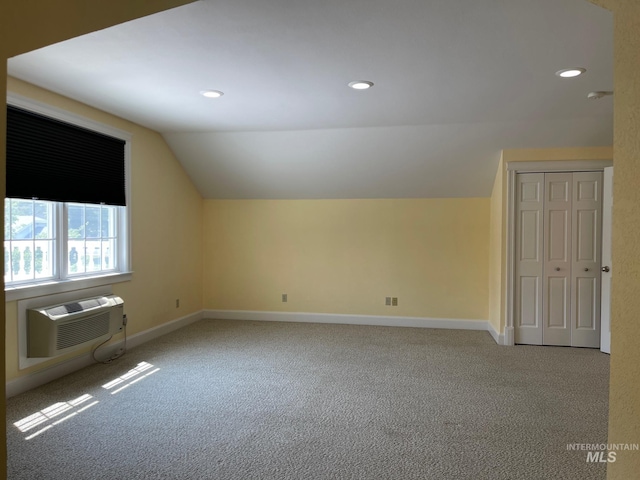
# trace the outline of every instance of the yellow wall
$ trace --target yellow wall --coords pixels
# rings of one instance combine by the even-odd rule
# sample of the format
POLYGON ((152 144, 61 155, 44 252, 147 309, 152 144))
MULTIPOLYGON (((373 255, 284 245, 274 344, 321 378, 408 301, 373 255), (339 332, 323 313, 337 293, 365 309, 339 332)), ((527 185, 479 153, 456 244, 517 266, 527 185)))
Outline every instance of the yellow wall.
MULTIPOLYGON (((177 6, 189 3, 194 0, 113 0, 103 3, 84 0, 58 0, 54 1, 0 1, 0 91, 6 91, 6 59, 19 54, 57 42, 177 6)), ((0 115, 0 183, 0 192, 4 199, 5 185, 5 148, 6 120, 5 115, 0 115)), ((5 421, 0 423, 0 478, 6 470, 6 452, 5 421)), ((5 382, 0 380, 0 411, 5 417, 5 382)), ((0 320, 4 321, 5 311, 3 297, 0 304, 0 320)), ((0 327, 0 344, 5 344, 5 331, 0 327)), ((0 354, 2 369, 1 380, 4 376, 4 356, 0 354)))
POLYGON ((506 188, 504 162, 501 154, 490 200, 490 238, 489 267, 489 313, 488 318, 491 325, 497 333, 503 333, 504 325, 504 299, 505 292, 504 288, 505 280, 505 236, 506 224, 505 220, 506 198, 506 188))
MULTIPOLYGON (((0 423, 0 479, 5 475, 7 462, 6 459, 6 400, 5 373, 6 365, 5 356, 3 353, 0 357, 0 410, 2 413, 2 420, 0 423)), ((0 191, 3 199, 6 191, 6 179, 5 175, 6 157, 6 115, 0 115, 0 172, 0 191)), ((0 56, 0 92, 6 91, 6 62, 4 57, 0 56)), ((0 321, 5 324, 4 301, 3 294, 0 306, 0 321)), ((0 345, 5 345, 5 329, 0 328, 0 345)), ((0 28, 4 28, 1 19, 0 21, 0 28)), ((4 228, 1 234, 4 238, 4 228)), ((4 291, 4 279, 2 283, 4 291)))
POLYGON ((102 29, 137 18, 193 2, 195 0, 113 0, 107 1, 77 0, 31 0, 27 1, 13 0, 0 1, 0 47, 4 58, 8 58, 74 37, 102 29))
MULTIPOLYGON (((640 84, 640 3, 636 0, 598 0, 598 4, 606 6, 614 11, 614 46, 615 50, 614 73, 615 84, 614 109, 614 142, 615 156, 612 249, 613 256, 611 342, 609 418, 609 443, 640 443, 640 301, 640 84)), ((614 480, 637 478, 640 471, 640 452, 620 452, 616 462, 608 465, 608 478, 614 480)))
POLYGON ((322 200, 206 200, 204 212, 204 306, 208 309, 282 311, 470 319, 487 319, 487 302, 489 198, 468 199, 322 200), (399 307, 386 307, 383 302, 386 296, 399 297, 399 307), (281 293, 288 293, 288 303, 281 303, 281 293))
MULTIPOLYGON (((13 78, 8 78, 8 91, 12 92, 129 132, 133 135, 132 144, 131 186, 132 268, 134 272, 132 280, 114 285, 113 292, 125 299, 125 312, 128 316, 128 334, 134 334, 202 309, 202 210, 203 200, 161 136, 155 132, 13 78), (180 299, 180 308, 175 307, 175 299, 180 299)), ((17 331, 17 302, 6 302, 6 370, 7 380, 45 368, 68 357, 64 357, 18 372, 17 331)))

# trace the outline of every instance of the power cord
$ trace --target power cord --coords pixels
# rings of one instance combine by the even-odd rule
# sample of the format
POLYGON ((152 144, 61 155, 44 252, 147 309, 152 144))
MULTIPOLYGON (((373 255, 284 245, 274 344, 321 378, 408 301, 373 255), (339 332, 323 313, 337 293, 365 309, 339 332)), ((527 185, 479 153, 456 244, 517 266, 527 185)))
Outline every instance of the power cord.
POLYGON ((113 337, 113 334, 106 340, 98 345, 92 352, 92 356, 94 360, 99 363, 108 364, 124 355, 126 353, 127 337, 127 318, 126 313, 123 317, 124 339, 124 344, 122 348, 117 351, 113 356, 106 360, 98 360, 96 357, 96 353, 99 348, 110 341, 113 337))

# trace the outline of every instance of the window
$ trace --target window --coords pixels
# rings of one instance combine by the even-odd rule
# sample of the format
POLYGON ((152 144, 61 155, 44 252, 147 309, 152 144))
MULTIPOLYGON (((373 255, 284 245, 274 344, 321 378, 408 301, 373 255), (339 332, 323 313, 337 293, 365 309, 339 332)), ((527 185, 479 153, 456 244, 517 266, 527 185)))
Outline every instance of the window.
POLYGON ((54 266, 56 241, 55 216, 55 203, 12 199, 5 199, 5 208, 4 279, 7 285, 14 283, 54 278, 56 274, 54 266))
POLYGON ((69 275, 74 275, 98 272, 106 272, 117 270, 117 221, 118 207, 102 205, 80 204, 66 204, 67 224, 65 229, 67 233, 67 271, 69 275))
POLYGON ((126 174, 129 168, 130 138, 129 134, 10 93, 8 100, 7 145, 7 190, 9 198, 5 198, 4 271, 7 299, 11 300, 107 284, 128 279, 130 267, 128 218, 126 174), (109 151, 103 147, 109 142, 107 147, 116 152, 114 163, 109 164, 109 151), (97 151, 91 147, 90 139, 93 134, 98 140, 97 151), (48 128, 47 121, 55 130, 55 135, 41 129, 48 128), (76 130, 81 138, 73 144, 76 130), (49 138, 54 138, 56 143, 48 144, 49 138), (32 115, 36 123, 30 128, 32 115), (115 185, 105 189, 103 184, 115 185))
POLYGON ((120 271, 118 221, 122 213, 119 207, 105 205, 79 204, 17 199, 5 199, 5 229, 4 260, 5 284, 9 285, 49 280, 61 280, 89 275, 112 273, 120 271))

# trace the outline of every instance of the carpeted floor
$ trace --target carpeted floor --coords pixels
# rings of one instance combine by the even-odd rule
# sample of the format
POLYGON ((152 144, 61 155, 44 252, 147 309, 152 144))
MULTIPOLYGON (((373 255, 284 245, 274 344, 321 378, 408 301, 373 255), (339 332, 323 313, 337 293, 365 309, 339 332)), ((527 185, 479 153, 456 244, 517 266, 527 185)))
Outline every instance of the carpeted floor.
POLYGON ((486 332, 338 325, 204 320, 138 347, 111 365, 97 364, 7 401, 9 479, 440 479, 605 479, 605 464, 586 463, 586 451, 567 451, 567 443, 606 443, 607 432, 609 357, 595 350, 551 347, 498 347, 486 332))

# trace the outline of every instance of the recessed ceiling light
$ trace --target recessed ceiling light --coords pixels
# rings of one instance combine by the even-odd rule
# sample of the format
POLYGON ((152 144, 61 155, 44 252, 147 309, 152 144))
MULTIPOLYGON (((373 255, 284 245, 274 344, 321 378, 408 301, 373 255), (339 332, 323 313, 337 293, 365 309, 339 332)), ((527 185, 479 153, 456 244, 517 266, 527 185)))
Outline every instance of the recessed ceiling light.
POLYGON ((200 94, 208 98, 218 98, 222 96, 223 92, 215 90, 205 90, 200 92, 200 94))
POLYGON ((362 81, 353 81, 348 84, 348 86, 354 89, 359 90, 365 90, 370 88, 374 85, 373 82, 368 81, 364 81, 360 80, 362 81))
POLYGON ((556 72, 556 75, 561 77, 564 78, 571 78, 576 77, 586 72, 586 69, 582 68, 569 68, 571 69, 566 69, 556 72))

